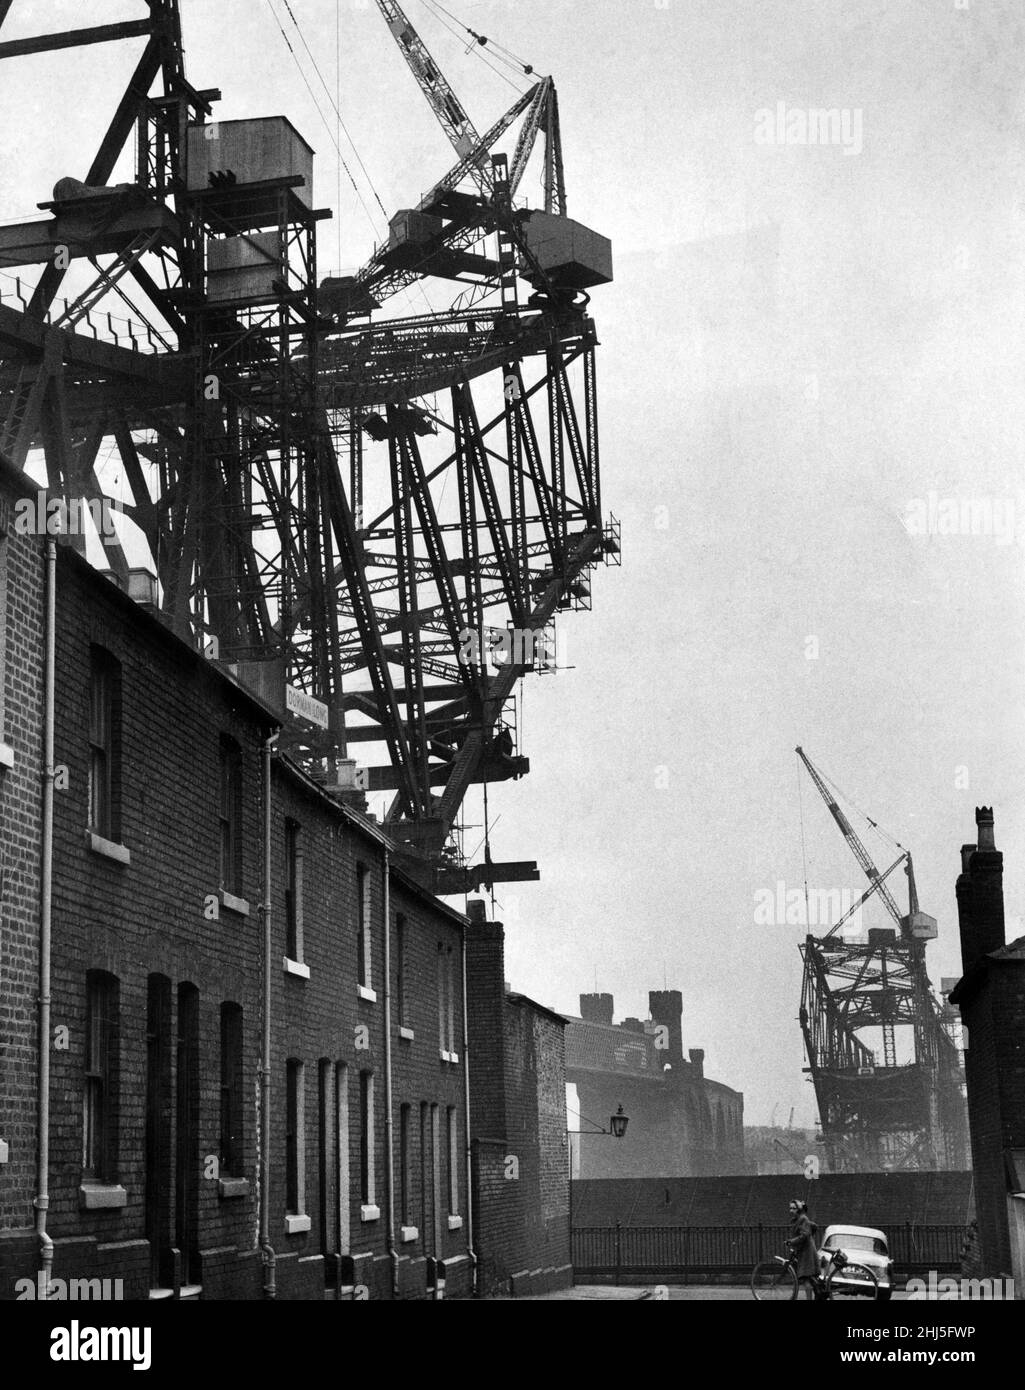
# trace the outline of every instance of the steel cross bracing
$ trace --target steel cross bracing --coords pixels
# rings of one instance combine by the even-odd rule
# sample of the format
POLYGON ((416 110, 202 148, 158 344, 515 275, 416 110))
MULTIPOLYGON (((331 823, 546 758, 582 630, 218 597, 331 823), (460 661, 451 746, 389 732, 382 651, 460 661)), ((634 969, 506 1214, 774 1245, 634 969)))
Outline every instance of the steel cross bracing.
POLYGON ((800 949, 804 965, 800 1021, 830 1166, 833 1171, 876 1171, 886 1169, 957 1169, 967 1165, 967 1125, 959 1053, 927 975, 924 941, 913 936, 913 926, 920 916, 910 856, 906 851, 881 874, 821 775, 800 749, 796 750, 871 883, 856 907, 878 892, 894 921, 896 930, 871 932, 867 941, 847 941, 837 934, 849 911, 823 937, 808 936, 800 949), (883 881, 902 863, 909 877, 910 914, 903 917, 883 881), (911 1037, 907 1061, 898 1058, 898 1037, 911 1037), (882 1055, 869 1043, 878 1037, 882 1055))
MULTIPOLYGON (((82 185, 66 179, 40 219, 0 228, 0 450, 18 466, 40 457, 53 495, 101 499, 114 466, 128 530, 104 539, 103 565, 121 586, 152 599, 139 571, 155 572, 158 604, 177 633, 267 690, 284 678, 328 706, 327 730, 289 720, 282 742, 328 786, 351 798, 350 750, 381 749, 363 785, 392 794, 388 826, 423 861, 428 882, 451 889, 459 875, 437 875, 466 790, 476 782, 520 777, 530 766, 513 745, 508 703, 520 677, 539 660, 529 640, 506 665, 488 659, 488 641, 512 627, 542 637, 562 609, 589 606, 589 570, 618 556, 618 525, 600 520, 595 325, 585 311, 586 296, 553 283, 528 247, 512 198, 539 134, 545 138, 545 211, 565 214, 565 192, 555 86, 545 77, 481 136, 446 105, 461 158, 421 202, 442 233, 410 253, 380 249, 353 286, 317 285, 315 222, 328 215, 307 206, 296 176, 246 184, 230 176, 204 187, 188 177, 189 129, 212 136, 217 90, 196 91, 184 77, 178 0, 145 0, 146 19, 0 44, 0 58, 140 37, 147 40, 82 185), (232 240, 267 247, 278 268, 271 291, 247 300, 211 296, 205 272, 212 248, 232 240), (445 313, 359 324, 373 304, 427 276, 453 283, 457 303, 445 313), (526 112, 511 166, 492 146, 526 112), (125 150, 135 154, 135 182, 108 186, 125 150)), ((486 872, 463 875, 475 883, 503 876, 489 858, 486 872)))

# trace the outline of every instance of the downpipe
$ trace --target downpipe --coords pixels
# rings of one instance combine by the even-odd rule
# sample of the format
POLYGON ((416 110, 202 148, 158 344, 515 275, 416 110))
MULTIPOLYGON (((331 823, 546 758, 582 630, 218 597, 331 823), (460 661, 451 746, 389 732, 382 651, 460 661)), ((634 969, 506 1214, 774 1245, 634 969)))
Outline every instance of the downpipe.
POLYGON ((48 537, 46 551, 46 589, 42 796, 41 895, 39 983, 39 1030, 37 1192, 33 1203, 36 1213, 36 1232, 39 1244, 41 1298, 48 1299, 50 1290, 54 1255, 53 1241, 47 1230, 50 1104, 51 958, 54 782, 55 633, 56 621, 56 537, 48 537))
POLYGON ((260 1221, 259 1245, 263 1255, 264 1271, 263 1294, 268 1299, 276 1299, 276 1253, 270 1241, 271 1120, 270 1116, 271 1084, 272 959, 272 756, 279 735, 273 734, 262 745, 264 801, 264 880, 262 900, 264 987, 262 1028, 262 1055, 260 1077, 261 1111, 260 1140, 261 1144, 260 1221))
POLYGON ((474 1228, 473 1219, 474 1203, 470 1105, 470 1051, 468 1021, 467 954, 466 925, 461 926, 461 951, 462 1027, 465 1135, 466 1191, 466 1243, 471 1272, 471 1296, 478 1297, 478 1260, 474 1247, 474 1228))
POLYGON ((400 1295, 400 1264, 395 1235, 395 1203, 392 1060, 391 981, 390 878, 390 858, 388 848, 383 849, 383 904, 384 1036, 385 1088, 386 1184, 386 1244, 391 1274, 392 1298, 397 1301, 400 1295))

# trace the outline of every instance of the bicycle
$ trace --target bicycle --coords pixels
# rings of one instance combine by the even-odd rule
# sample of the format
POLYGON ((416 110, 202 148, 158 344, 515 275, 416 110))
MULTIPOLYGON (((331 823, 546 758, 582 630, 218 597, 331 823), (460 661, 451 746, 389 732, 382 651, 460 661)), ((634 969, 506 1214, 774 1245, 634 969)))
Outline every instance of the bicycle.
MULTIPOLYGON (((874 1301, 878 1296, 878 1278, 871 1268, 848 1259, 842 1250, 832 1251, 826 1264, 825 1275, 811 1278, 816 1300, 825 1301, 849 1297, 866 1297, 874 1301)), ((751 1290, 756 1301, 789 1301, 798 1299, 799 1285, 793 1254, 759 1262, 751 1274, 751 1290)))

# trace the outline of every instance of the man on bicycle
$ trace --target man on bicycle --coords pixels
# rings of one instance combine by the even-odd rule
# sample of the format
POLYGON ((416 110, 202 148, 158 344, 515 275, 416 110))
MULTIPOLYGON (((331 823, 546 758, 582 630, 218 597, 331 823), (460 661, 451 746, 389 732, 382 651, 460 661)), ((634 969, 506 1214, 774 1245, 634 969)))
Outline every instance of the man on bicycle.
POLYGON ((791 1233, 787 1243, 791 1253, 799 1285, 804 1285, 806 1290, 805 1297, 809 1300, 815 1299, 818 1292, 818 1253, 816 1244, 817 1226, 808 1216, 806 1202, 794 1198, 788 1206, 791 1219, 791 1233))

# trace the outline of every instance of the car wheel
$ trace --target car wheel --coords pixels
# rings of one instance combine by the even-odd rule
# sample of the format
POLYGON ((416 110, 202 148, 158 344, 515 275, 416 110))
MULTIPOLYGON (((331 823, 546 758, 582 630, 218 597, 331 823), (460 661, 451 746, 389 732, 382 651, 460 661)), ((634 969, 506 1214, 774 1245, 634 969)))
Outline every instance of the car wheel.
POLYGON ((876 1301, 884 1302, 890 1300, 892 1295, 892 1288, 888 1287, 880 1287, 877 1292, 876 1297, 876 1301))

